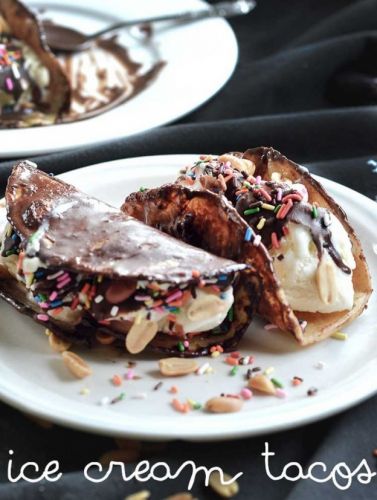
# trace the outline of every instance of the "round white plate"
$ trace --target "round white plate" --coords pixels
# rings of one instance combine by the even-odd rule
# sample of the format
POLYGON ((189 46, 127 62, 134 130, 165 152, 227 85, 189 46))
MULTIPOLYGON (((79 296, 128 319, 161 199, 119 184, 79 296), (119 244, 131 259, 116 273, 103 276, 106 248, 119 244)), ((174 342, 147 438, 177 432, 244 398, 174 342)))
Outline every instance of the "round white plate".
MULTIPOLYGON (((181 117, 201 105, 216 93, 227 82, 235 67, 238 56, 238 48, 234 33, 227 22, 221 19, 210 19, 176 27, 158 30, 151 43, 142 45, 122 31, 120 41, 131 48, 131 56, 148 66, 156 60, 164 60, 167 64, 149 87, 130 100, 108 112, 87 120, 66 124, 24 129, 0 130, 0 157, 21 157, 101 143, 109 140, 121 138, 168 123, 181 117)), ((24 0, 28 5, 44 9, 43 17, 77 28, 84 32, 91 33, 114 22, 128 18, 133 19, 202 8, 207 5, 201 0, 138 0, 134 2, 121 0, 81 2, 79 7, 77 0, 24 0)))
MULTIPOLYGON (((275 331, 265 331, 261 323, 255 321, 240 344, 241 354, 255 356, 254 367, 275 367, 274 376, 284 384, 287 396, 284 400, 269 396, 256 395, 244 404, 243 410, 236 414, 211 415, 199 410, 185 414, 175 413, 170 404, 173 397, 168 391, 172 385, 177 385, 180 391, 175 397, 183 401, 189 398, 202 403, 220 393, 237 393, 245 384, 244 376, 248 367, 239 367, 236 376, 230 376, 231 367, 224 362, 224 357, 199 359, 200 364, 207 362, 216 370, 213 374, 166 379, 158 390, 152 390, 161 379, 158 370, 158 355, 151 354, 133 358, 123 353, 99 349, 95 351, 81 350, 79 354, 93 366, 93 376, 83 381, 74 380, 66 371, 59 356, 50 350, 42 328, 18 313, 4 302, 0 303, 0 398, 17 408, 61 424, 102 434, 160 439, 214 440, 239 437, 281 430, 320 419, 345 409, 377 392, 376 370, 377 366, 376 301, 375 293, 366 312, 350 326, 345 329, 349 336, 347 341, 328 340, 307 348, 301 348, 289 337, 275 331), (126 364, 128 359, 137 359, 135 374, 142 376, 140 380, 124 381, 121 387, 114 387, 109 381, 114 374, 124 375, 127 371, 126 364), (122 392, 126 394, 124 400, 113 405, 99 406, 102 397, 114 398, 122 392), (295 376, 303 377, 304 382, 300 387, 292 387, 290 381, 295 376), (308 397, 307 390, 311 387, 319 388, 316 396, 308 397), (134 399, 142 392, 148 397, 143 400, 134 399), (322 371, 315 367, 318 362, 325 363, 322 371), (83 396, 80 391, 86 388, 91 391, 83 396)), ((119 207, 126 195, 142 186, 147 187, 157 186, 174 179, 178 170, 198 156, 184 155, 149 157, 116 161, 81 169, 64 174, 62 178, 86 192, 119 207)), ((376 203, 347 188, 325 179, 320 179, 346 210, 362 241, 373 278, 377 283, 377 237, 374 230, 375 225, 376 203)))

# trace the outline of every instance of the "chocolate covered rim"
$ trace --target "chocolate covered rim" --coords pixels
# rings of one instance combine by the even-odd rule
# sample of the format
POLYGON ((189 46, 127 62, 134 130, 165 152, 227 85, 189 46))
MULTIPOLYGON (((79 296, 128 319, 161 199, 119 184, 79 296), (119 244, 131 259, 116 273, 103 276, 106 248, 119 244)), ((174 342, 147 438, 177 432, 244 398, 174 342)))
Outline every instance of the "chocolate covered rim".
MULTIPOLYGON (((225 328, 216 335, 209 331, 196 335, 190 343, 190 352, 181 353, 177 347, 177 337, 158 333, 151 343, 151 347, 163 352, 185 356, 208 355, 211 345, 222 344, 225 350, 234 349, 249 324, 255 305, 257 294, 255 281, 244 279, 251 272, 243 265, 207 253, 168 236, 105 204, 78 191, 74 187, 37 170, 35 165, 30 162, 21 162, 15 166, 9 179, 6 194, 7 217, 11 225, 23 242, 29 242, 32 235, 33 242, 38 244, 38 257, 48 266, 106 276, 117 279, 126 278, 144 279, 174 283, 187 283, 193 281, 192 270, 197 269, 204 278, 233 273, 246 269, 235 288, 234 318, 226 318, 225 328), (174 270, 174 260, 178 263, 178 271, 174 270)), ((76 343, 92 344, 96 333, 100 332, 114 336, 114 331, 99 325, 87 314, 79 325, 67 325, 50 317, 43 325, 61 337, 76 343)), ((39 307, 27 297, 26 287, 10 276, 6 269, 0 267, 0 295, 20 311, 34 317, 39 307)), ((124 345, 125 333, 117 332, 117 342, 124 345)))
POLYGON ((255 166, 254 176, 260 175, 263 180, 270 180, 274 174, 278 174, 282 181, 289 180, 295 183, 301 183, 306 187, 310 204, 316 202, 319 207, 328 208, 339 220, 348 234, 352 244, 352 251, 357 267, 353 270, 354 304, 351 310, 328 313, 311 313, 294 311, 292 316, 292 311, 286 299, 284 289, 280 289, 280 297, 288 314, 282 316, 274 314, 274 310, 265 301, 261 302, 261 313, 277 324, 283 330, 293 331, 300 343, 306 345, 328 337, 340 328, 348 324, 359 316, 366 307, 372 291, 371 279, 367 263, 360 242, 348 220, 346 213, 327 192, 321 184, 311 176, 307 169, 293 162, 272 148, 266 147, 249 149, 243 153, 232 153, 237 156, 252 161, 255 166), (307 325, 303 333, 298 321, 307 321, 307 325), (291 321, 286 321, 287 316, 291 321))
MULTIPOLYGON (((302 167, 289 160, 273 148, 262 147, 248 150, 244 153, 236 152, 228 153, 241 159, 249 160, 253 171, 248 173, 256 176, 260 175, 263 180, 270 180, 273 173, 279 174, 282 181, 287 180, 304 184, 308 192, 310 203, 317 202, 319 206, 327 208, 337 216, 351 239, 356 266, 352 276, 355 293, 354 304, 352 310, 329 313, 309 313, 293 311, 280 284, 267 249, 261 243, 256 247, 250 246, 246 256, 233 252, 232 242, 239 241, 249 226, 246 222, 222 194, 221 182, 208 175, 201 187, 187 188, 174 183, 140 193, 135 193, 127 197, 123 209, 151 225, 163 229, 168 226, 168 232, 173 230, 169 227, 169 218, 173 227, 175 223, 177 199, 170 193, 183 193, 190 199, 217 198, 218 202, 209 203, 207 213, 211 222, 205 226, 200 225, 205 215, 197 215, 198 231, 202 233, 204 239, 199 246, 210 249, 213 253, 254 264, 260 280, 261 294, 258 309, 260 315, 283 330, 293 334, 300 344, 305 345, 324 339, 360 315, 366 306, 372 290, 371 281, 366 261, 360 243, 343 210, 328 194, 321 185, 302 167), (211 237, 219 231, 222 236, 221 241, 211 241, 211 237), (170 194, 170 209, 167 205, 161 213, 161 204, 167 203, 170 194), (227 219, 227 232, 220 228, 227 219), (307 322, 306 328, 302 327, 302 322, 307 322), (237 234, 242 227, 243 233, 237 234), (224 214, 221 213, 228 204, 224 214), (216 232, 211 227, 217 227, 216 232)), ((192 216, 192 209, 188 208, 181 220, 183 227, 192 216)), ((174 229, 175 236, 185 239, 185 234, 180 235, 178 230, 174 229)), ((195 245, 199 241, 190 241, 195 245)))
POLYGON ((68 110, 70 105, 70 85, 66 76, 58 61, 52 53, 45 41, 40 22, 37 16, 23 4, 17 0, 1 0, 0 5, 0 15, 4 18, 8 25, 12 35, 27 44, 36 54, 44 65, 49 71, 50 76, 49 91, 50 96, 46 111, 59 115, 64 111, 68 110))

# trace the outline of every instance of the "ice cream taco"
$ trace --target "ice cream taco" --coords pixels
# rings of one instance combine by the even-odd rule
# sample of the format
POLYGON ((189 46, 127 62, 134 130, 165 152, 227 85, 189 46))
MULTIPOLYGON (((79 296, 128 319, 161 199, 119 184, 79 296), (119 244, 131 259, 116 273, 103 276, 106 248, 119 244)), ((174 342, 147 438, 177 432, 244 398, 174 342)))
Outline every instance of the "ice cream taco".
POLYGON ((123 346, 131 353, 138 353, 148 347, 171 354, 192 356, 208 354, 212 345, 220 345, 225 350, 234 348, 249 324, 258 296, 254 274, 247 266, 216 256, 172 238, 105 204, 80 192, 73 187, 40 171, 31 162, 22 162, 15 166, 9 179, 6 194, 7 223, 1 240, 0 277, 0 295, 22 312, 29 314, 38 322, 66 341, 91 345, 99 340, 123 346))
MULTIPOLYGON (((306 345, 326 338, 361 314, 367 304, 371 291, 371 281, 361 245, 344 212, 317 181, 303 168, 291 162, 272 148, 259 148, 240 153, 226 154, 218 157, 204 156, 192 165, 186 167, 176 183, 194 193, 213 191, 220 200, 225 196, 235 209, 230 220, 234 228, 241 227, 240 218, 246 223, 245 238, 253 242, 255 251, 261 248, 267 249, 273 266, 261 263, 256 268, 259 273, 262 291, 258 309, 260 314, 282 330, 291 332, 301 344, 306 345)), ((163 199, 169 187, 165 186, 153 193, 145 192, 138 195, 138 203, 141 208, 148 199, 163 199)), ((227 256, 227 249, 234 237, 231 230, 223 240, 223 256, 227 256)), ((126 199, 125 207, 134 205, 135 196, 126 199)), ((153 225, 158 226, 158 212, 153 225)), ((149 211, 147 202, 143 211, 149 211)), ((239 257, 235 256, 235 260, 242 261, 239 257)))
POLYGON ((17 0, 0 0, 0 127, 23 127, 35 125, 55 123, 56 119, 70 107, 70 84, 61 66, 48 47, 45 42, 38 19, 29 9, 17 0))

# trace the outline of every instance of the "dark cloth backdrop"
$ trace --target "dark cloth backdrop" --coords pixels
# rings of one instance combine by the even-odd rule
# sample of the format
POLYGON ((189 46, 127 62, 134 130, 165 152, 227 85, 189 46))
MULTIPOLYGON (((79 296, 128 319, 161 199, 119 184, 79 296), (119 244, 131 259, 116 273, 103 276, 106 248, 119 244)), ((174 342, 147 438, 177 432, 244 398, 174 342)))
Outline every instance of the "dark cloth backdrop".
MULTIPOLYGON (((252 16, 231 20, 240 45, 240 56, 237 68, 229 83, 206 104, 175 124, 119 141, 84 149, 36 158, 39 166, 49 172, 57 173, 102 161, 144 155, 176 153, 219 152, 261 145, 272 145, 293 159, 310 166, 312 171, 342 183, 374 199, 377 193, 377 170, 368 160, 377 158, 377 110, 375 106, 377 93, 377 0, 321 0, 261 0, 252 16)), ((217 465, 232 474, 243 470, 238 498, 260 500, 345 499, 376 499, 377 478, 368 486, 354 481, 350 489, 341 493, 331 482, 320 484, 308 480, 275 482, 267 478, 261 455, 266 440, 276 453, 272 471, 277 474, 287 462, 296 461, 305 466, 317 461, 324 461, 329 467, 344 461, 354 468, 365 457, 376 472, 376 460, 371 453, 377 446, 376 420, 377 399, 373 398, 359 406, 321 422, 279 434, 222 443, 191 443, 175 442, 158 446, 142 443, 142 452, 155 461, 167 461, 173 470, 189 458, 202 465, 217 465)), ((186 488, 187 481, 181 478, 163 483, 126 483, 116 476, 99 485, 86 481, 80 472, 85 465, 116 446, 113 440, 55 426, 47 429, 5 405, 1 405, 0 499, 121 499, 131 493, 146 488, 152 492, 152 499, 162 499, 186 488), (35 459, 42 465, 52 459, 58 459, 65 474, 57 484, 7 484, 5 475, 9 449, 14 449, 18 464, 35 459)), ((13 161, 0 164, 0 187, 3 191, 13 161)), ((215 498, 198 480, 193 491, 198 498, 215 498)))

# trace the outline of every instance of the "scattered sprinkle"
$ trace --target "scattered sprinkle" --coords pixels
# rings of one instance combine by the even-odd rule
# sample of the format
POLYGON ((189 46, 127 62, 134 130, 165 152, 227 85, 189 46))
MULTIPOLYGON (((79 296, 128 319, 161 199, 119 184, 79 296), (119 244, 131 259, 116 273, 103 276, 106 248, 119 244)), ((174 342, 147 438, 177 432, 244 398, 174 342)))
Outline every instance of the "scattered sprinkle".
POLYGON ((269 375, 273 373, 275 369, 274 367, 269 367, 265 369, 264 372, 265 375, 269 375))
POLYGON ((272 246, 276 249, 280 248, 280 245, 276 232, 272 232, 271 237, 271 242, 272 246))
POLYGON ((37 314, 37 320, 45 322, 49 321, 49 316, 45 314, 37 314))
POLYGON ((255 246, 258 246, 261 242, 262 238, 261 235, 255 235, 253 242, 254 247, 255 246))
POLYGON ((186 351, 185 350, 185 347, 182 341, 181 341, 179 342, 178 342, 177 346, 179 351, 182 352, 186 351))
POLYGON ((341 332, 335 332, 335 333, 331 335, 331 338, 338 340, 344 341, 348 339, 348 334, 341 332))
POLYGON ((115 404, 121 401, 125 398, 125 394, 123 391, 120 395, 114 398, 110 401, 110 404, 115 404))
POLYGON ((133 369, 128 369, 127 373, 126 373, 124 378, 127 380, 133 380, 135 378, 135 374, 133 369))
POLYGON ((271 378, 272 383, 278 388, 282 389, 284 387, 282 383, 277 379, 275 378, 271 378))
POLYGON ((161 381, 159 382, 154 386, 153 390, 156 391, 160 389, 163 384, 163 382, 161 381))
POLYGON ((258 231, 259 230, 263 229, 264 226, 266 221, 266 218, 262 217, 261 217, 256 227, 257 227, 258 231))
POLYGON ((311 214, 312 218, 314 219, 318 217, 318 212, 317 207, 315 203, 313 203, 311 214))
POLYGON ((119 307, 117 306, 113 306, 110 312, 110 315, 113 317, 117 316, 117 315, 119 311, 119 307))
POLYGON ((235 376, 236 375, 238 370, 238 366, 233 366, 233 367, 230 372, 231 377, 232 376, 235 376))
POLYGON ((118 386, 122 385, 122 377, 121 379, 120 375, 115 374, 115 376, 114 374, 111 380, 113 384, 113 385, 118 386))
POLYGON ((179 391, 178 387, 174 385, 169 389, 169 392, 172 394, 177 394, 179 391))
POLYGON ((202 407, 203 406, 199 403, 191 399, 188 399, 187 401, 189 405, 190 405, 193 410, 200 410, 202 407))
POLYGON ((248 400, 252 398, 253 394, 251 390, 247 388, 243 388, 240 393, 241 397, 245 400, 248 400))
POLYGON ((251 208, 244 211, 244 215, 248 216, 249 215, 253 215, 259 212, 260 212, 260 208, 258 207, 254 207, 256 208, 251 208))
POLYGON ((278 397, 284 399, 282 398, 286 398, 287 394, 286 393, 283 389, 279 388, 277 388, 275 394, 278 397))
MULTIPOLYGON (((207 370, 210 366, 208 362, 206 362, 200 367, 198 369, 196 373, 198 374, 196 375, 203 375, 207 370)), ((216 353, 219 355, 218 351, 214 351, 212 354, 212 355, 216 353)))
POLYGON ((211 354, 212 359, 213 358, 216 358, 220 356, 221 353, 218 351, 213 351, 211 354))
POLYGON ((182 413, 188 413, 190 409, 190 405, 187 403, 182 403, 178 400, 177 399, 173 399, 171 403, 174 409, 179 412, 182 413))
POLYGON ((275 207, 274 205, 263 203, 262 206, 263 209, 267 210, 274 211, 275 207))
POLYGON ((110 398, 105 396, 106 397, 101 398, 100 402, 99 400, 99 405, 101 406, 105 406, 110 404, 110 398))
POLYGON ((248 242, 249 241, 251 240, 253 233, 252 229, 249 227, 247 227, 245 234, 244 240, 248 242))
POLYGON ((81 395, 89 395, 90 393, 90 389, 86 387, 85 387, 81 389, 80 392, 81 395))
POLYGON ((292 385, 294 386, 298 386, 302 384, 303 383, 303 379, 299 377, 295 376, 294 376, 292 380, 292 385))
POLYGON ((307 394, 309 396, 314 396, 318 393, 318 389, 314 387, 312 387, 308 389, 307 394))

